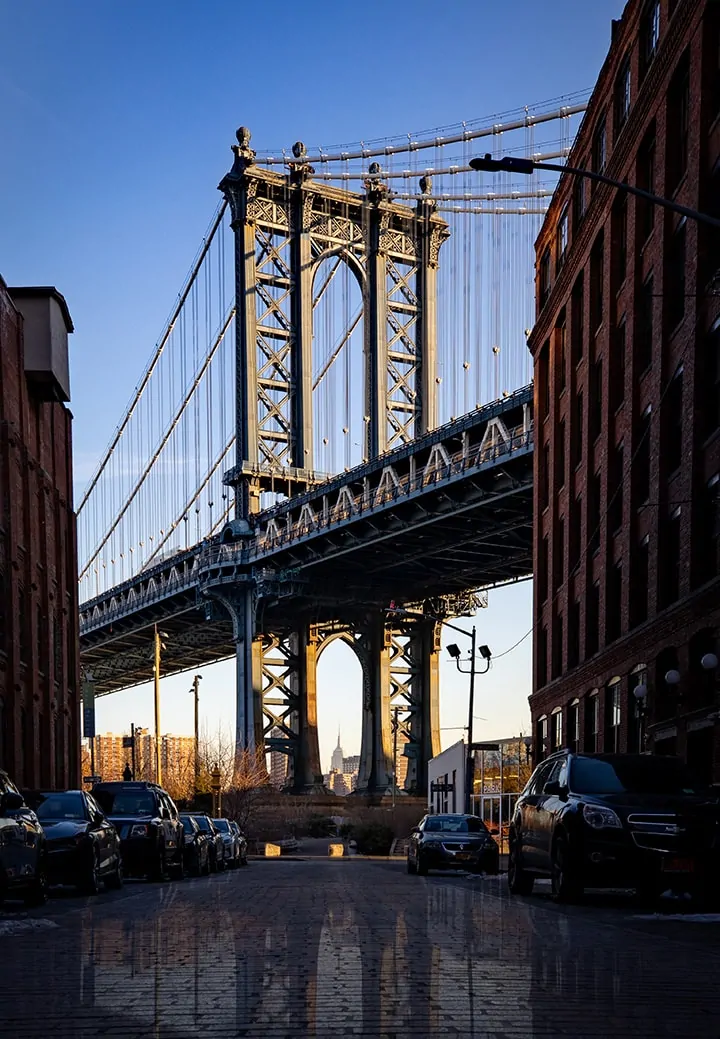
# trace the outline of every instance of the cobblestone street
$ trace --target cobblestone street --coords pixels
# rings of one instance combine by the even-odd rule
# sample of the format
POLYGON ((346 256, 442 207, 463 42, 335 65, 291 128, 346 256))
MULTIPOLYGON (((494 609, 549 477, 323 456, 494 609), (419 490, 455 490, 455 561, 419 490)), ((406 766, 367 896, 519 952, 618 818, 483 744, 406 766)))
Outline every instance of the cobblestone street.
POLYGON ((720 923, 642 916, 629 900, 602 898, 574 908, 555 907, 543 893, 528 899, 507 897, 504 878, 435 875, 425 879, 406 875, 403 863, 383 861, 256 861, 246 870, 207 879, 162 884, 128 883, 123 891, 90 899, 61 895, 36 912, 6 909, 0 913, 0 954, 3 988, 0 1034, 14 1039, 116 1036, 123 1039, 213 1037, 467 1036, 480 1037, 597 1037, 720 1036, 720 923))

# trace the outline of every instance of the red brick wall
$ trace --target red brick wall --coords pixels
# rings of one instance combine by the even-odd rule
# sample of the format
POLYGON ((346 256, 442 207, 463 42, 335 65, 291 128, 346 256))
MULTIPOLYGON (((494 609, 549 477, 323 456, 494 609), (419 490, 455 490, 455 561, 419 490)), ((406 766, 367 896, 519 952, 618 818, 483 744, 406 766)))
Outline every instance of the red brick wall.
MULTIPOLYGON (((699 535, 708 512, 708 483, 720 470, 720 428, 707 432, 707 385, 714 376, 714 355, 708 348, 708 334, 720 317, 720 299, 709 283, 715 270, 710 237, 693 219, 686 222, 685 293, 672 295, 680 264, 671 263, 673 236, 680 224, 679 216, 655 207, 653 231, 645 236, 641 202, 627 195, 626 276, 620 277, 620 240, 616 190, 597 184, 583 220, 574 220, 574 178, 562 179, 536 245, 538 265, 548 246, 551 253, 551 288, 528 343, 535 359, 536 488, 550 481, 547 507, 538 492, 535 507, 535 573, 545 557, 543 542, 547 538, 547 595, 540 580, 535 580, 535 638, 533 720, 580 697, 598 687, 602 717, 605 686, 612 677, 622 677, 621 750, 636 742, 628 676, 639 663, 649 665, 648 744, 674 726, 677 752, 685 753, 688 732, 707 722, 718 705, 707 702, 706 675, 697 675, 697 648, 717 643, 720 630, 720 584, 717 576, 718 542, 699 535), (653 275, 651 365, 642 360, 640 325, 643 285, 653 275), (668 668, 661 653, 674 646, 683 678, 680 700, 669 697, 663 675, 668 668), (596 321, 592 302, 593 250, 603 234, 601 321, 596 321), (556 260, 556 228, 566 203, 570 205, 570 245, 561 266, 556 260), (648 488, 641 486, 643 450, 637 451, 642 415, 650 407, 648 488), (579 559, 572 559, 572 517, 580 501, 579 559), (643 587, 647 588, 647 620, 640 620, 630 609, 643 587), (572 288, 583 271, 584 306, 573 314, 572 288), (572 604, 579 603, 578 653, 573 654, 571 624, 572 604), (671 551, 670 517, 679 509, 679 549, 671 551), (593 638, 592 587, 599 587, 597 647, 593 638), (678 564, 678 593, 663 597, 674 561, 678 564), (591 413, 597 385, 600 391, 600 431, 592 429, 591 413), (565 310, 566 348, 564 359, 556 326, 565 310), (672 318, 671 300, 684 297, 684 318, 672 318), (647 538, 648 580, 641 575, 641 543, 647 538), (620 327, 625 324, 624 378, 619 360, 620 327), (612 476, 619 446, 623 447, 622 477, 612 476), (595 478, 599 481, 599 508, 591 508, 595 478), (564 459, 560 443, 561 422, 567 432, 564 459), (583 342, 581 359, 572 350, 574 340, 583 342), (682 382, 670 384, 682 365, 682 382), (582 395, 582 421, 576 402, 582 395)), ((673 5, 661 0, 659 49, 643 76, 641 68, 642 19, 648 4, 631 0, 614 29, 612 45, 569 160, 573 166, 591 166, 596 129, 604 118, 607 132, 607 176, 636 185, 643 173, 643 144, 652 136, 655 142, 654 191, 692 208, 718 208, 720 149, 720 106, 718 100, 718 4, 693 0, 673 5), (688 162, 679 184, 671 177, 675 154, 666 147, 674 125, 673 92, 683 60, 689 63, 688 162), (618 127, 616 95, 622 64, 630 57, 631 107, 627 122, 618 127)), ((715 723, 716 756, 720 759, 720 727, 715 723)))
POLYGON ((0 763, 19 785, 63 788, 80 784, 80 719, 76 533, 72 502, 71 413, 63 404, 38 401, 25 379, 23 365, 22 319, 0 279, 0 597, 3 622, 0 631, 0 763))

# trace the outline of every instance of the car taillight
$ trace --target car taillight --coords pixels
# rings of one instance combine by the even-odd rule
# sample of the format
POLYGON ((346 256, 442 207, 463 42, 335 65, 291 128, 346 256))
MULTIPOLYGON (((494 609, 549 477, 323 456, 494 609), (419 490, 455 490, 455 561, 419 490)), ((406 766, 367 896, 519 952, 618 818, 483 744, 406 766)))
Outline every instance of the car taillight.
POLYGON ((150 834, 150 826, 143 824, 135 824, 131 826, 129 837, 144 837, 150 834))

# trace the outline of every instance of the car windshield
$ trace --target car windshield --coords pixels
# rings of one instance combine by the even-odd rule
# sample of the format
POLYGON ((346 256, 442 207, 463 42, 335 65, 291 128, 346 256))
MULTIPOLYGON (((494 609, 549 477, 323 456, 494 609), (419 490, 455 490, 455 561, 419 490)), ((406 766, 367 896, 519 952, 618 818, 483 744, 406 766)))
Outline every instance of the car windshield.
POLYGON ((215 827, 219 830, 224 833, 230 833, 230 827, 227 819, 216 819, 213 820, 215 827))
POLYGON ((481 819, 476 817, 465 817, 448 815, 450 816, 433 816, 427 818, 424 828, 425 831, 437 832, 460 833, 485 833, 486 829, 481 819))
POLYGON ((190 817, 181 815, 179 817, 182 824, 184 828, 187 832, 191 833, 195 832, 194 820, 190 817))
POLYGON ((204 832, 212 832, 212 827, 208 818, 203 816, 194 818, 200 830, 204 832))
POLYGON ((659 756, 630 757, 626 758, 605 759, 577 757, 572 761, 570 775, 570 790, 580 794, 587 793, 602 794, 627 793, 692 795, 703 793, 704 786, 681 761, 659 756))
POLYGON ((152 794, 146 790, 133 791, 123 790, 119 791, 105 790, 95 790, 94 794, 96 799, 107 815, 116 816, 151 815, 155 813, 155 800, 152 794))
POLYGON ((43 799, 34 810, 41 821, 86 820, 86 811, 82 796, 78 793, 67 793, 43 795, 43 799))

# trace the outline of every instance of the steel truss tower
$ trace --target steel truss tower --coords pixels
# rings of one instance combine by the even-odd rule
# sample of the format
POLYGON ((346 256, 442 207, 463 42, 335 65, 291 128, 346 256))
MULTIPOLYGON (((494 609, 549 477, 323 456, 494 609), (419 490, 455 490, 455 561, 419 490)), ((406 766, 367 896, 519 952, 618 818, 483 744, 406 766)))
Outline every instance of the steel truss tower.
MULTIPOLYGON (((450 232, 429 198, 422 197, 415 208, 390 202, 378 168, 371 165, 364 195, 314 182, 303 144, 295 144, 287 176, 257 166, 246 127, 238 129, 234 165, 219 186, 229 204, 235 241, 236 311, 236 460, 225 481, 235 492, 235 517, 223 535, 228 541, 250 537, 263 490, 299 494, 324 479, 314 471, 312 346, 315 273, 326 258, 337 257, 347 264, 361 288, 363 317, 365 458, 369 460, 436 427, 436 286, 440 248, 450 232)), ((322 788, 317 723, 316 678, 318 658, 330 642, 341 637, 356 653, 363 669, 362 744, 358 790, 374 794, 385 792, 393 784, 391 714, 396 705, 409 760, 405 790, 423 793, 427 760, 439 751, 438 682, 439 623, 422 609, 400 624, 358 603, 338 602, 334 624, 318 624, 316 618, 298 615, 290 630, 264 630, 262 606, 269 596, 292 596, 292 580, 260 572, 213 594, 232 616, 237 661, 237 748, 279 749, 290 756, 290 788, 298 793, 322 788)), ((460 607, 446 601, 443 607, 449 614, 460 607)))

